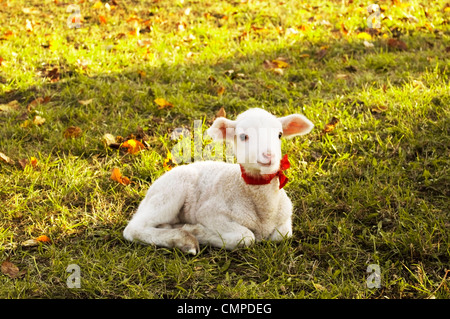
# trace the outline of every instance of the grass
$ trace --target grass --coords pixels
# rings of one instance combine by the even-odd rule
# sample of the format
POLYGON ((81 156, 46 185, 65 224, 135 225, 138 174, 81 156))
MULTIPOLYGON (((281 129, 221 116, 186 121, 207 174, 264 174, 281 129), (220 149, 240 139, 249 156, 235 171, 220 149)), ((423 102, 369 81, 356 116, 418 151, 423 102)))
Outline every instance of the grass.
POLYGON ((379 33, 370 35, 366 25, 368 3, 361 1, 181 1, 109 1, 99 5, 93 1, 80 3, 82 28, 67 28, 67 3, 48 1, 10 1, 0 3, 0 43, 0 105, 16 100, 20 107, 0 112, 0 151, 13 160, 15 165, 0 161, 0 262, 8 259, 26 273, 14 279, 0 273, 0 298, 450 298, 449 179, 449 86, 450 10, 446 1, 379 1, 384 15, 379 33), (292 164, 286 189, 294 204, 294 237, 279 244, 265 242, 232 251, 204 247, 198 257, 186 256, 179 251, 127 243, 121 233, 152 181, 164 173, 166 153, 178 142, 169 138, 175 127, 193 129, 194 120, 203 120, 205 129, 222 106, 230 119, 250 107, 263 107, 279 116, 300 111, 317 125, 312 134, 283 143, 283 152, 289 154, 292 164), (135 155, 105 146, 101 137, 106 133, 125 137, 144 133, 149 147, 135 155), (79 264, 81 271, 81 289, 69 289, 66 283, 69 264, 79 264), (368 264, 380 265, 382 287, 369 289, 366 284, 368 264), (112 169, 116 167, 133 182, 126 187, 110 179, 112 169), (45 234, 52 241, 27 248, 22 242, 45 234), (273 71, 263 63, 281 58, 289 67, 273 71), (69 126, 81 127, 82 135, 75 139, 62 136, 69 126), (321 131, 333 116, 340 120, 334 129, 326 134, 321 131), (162 97, 174 105, 160 110, 153 101, 162 97), (407 44, 406 50, 387 44, 391 37, 407 44), (37 165, 21 167, 18 160, 37 158, 37 165), (33 100, 46 97, 46 102, 26 109, 33 100), (42 125, 30 124, 37 115, 46 119, 42 125))

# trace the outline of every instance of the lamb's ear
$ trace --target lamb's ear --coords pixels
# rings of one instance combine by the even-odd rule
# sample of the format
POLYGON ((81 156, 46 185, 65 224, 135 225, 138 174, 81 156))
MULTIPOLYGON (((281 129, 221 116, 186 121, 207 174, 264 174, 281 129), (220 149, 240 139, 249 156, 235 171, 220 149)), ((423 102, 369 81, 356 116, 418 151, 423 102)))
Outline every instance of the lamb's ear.
POLYGON ((283 136, 288 138, 309 133, 313 128, 314 124, 304 116, 300 114, 293 114, 284 117, 278 118, 282 125, 283 132, 283 136))
POLYGON ((218 117, 214 122, 211 127, 207 130, 207 134, 212 137, 214 141, 219 141, 227 139, 233 139, 235 134, 236 121, 229 120, 223 117, 218 117))

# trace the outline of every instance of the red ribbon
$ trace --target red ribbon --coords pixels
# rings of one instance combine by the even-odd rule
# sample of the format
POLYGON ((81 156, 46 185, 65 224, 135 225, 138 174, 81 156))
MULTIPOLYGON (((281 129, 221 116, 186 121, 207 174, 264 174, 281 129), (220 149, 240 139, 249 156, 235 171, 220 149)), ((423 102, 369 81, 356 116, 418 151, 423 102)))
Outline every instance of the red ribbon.
POLYGON ((289 180, 285 175, 283 171, 290 168, 290 164, 287 153, 280 161, 280 169, 276 173, 270 174, 264 174, 257 176, 252 176, 247 174, 244 169, 242 165, 240 165, 241 171, 241 175, 245 182, 250 185, 262 185, 269 184, 273 178, 278 177, 280 185, 279 184, 279 189, 283 188, 289 180))

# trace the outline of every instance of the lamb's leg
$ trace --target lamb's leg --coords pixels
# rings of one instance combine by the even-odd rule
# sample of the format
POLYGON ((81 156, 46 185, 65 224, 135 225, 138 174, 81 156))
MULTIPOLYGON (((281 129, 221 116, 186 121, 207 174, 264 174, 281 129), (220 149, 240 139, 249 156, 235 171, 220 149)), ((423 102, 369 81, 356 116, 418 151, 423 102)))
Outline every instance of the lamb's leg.
POLYGON ((284 239, 292 237, 292 222, 290 218, 287 221, 276 228, 275 229, 269 237, 269 240, 277 242, 281 241, 284 239))
POLYGON ((199 252, 199 244, 197 239, 186 230, 178 228, 171 228, 170 225, 178 222, 178 216, 185 199, 183 191, 171 186, 161 187, 155 183, 149 191, 146 197, 142 202, 137 211, 123 232, 124 238, 130 241, 137 241, 149 244, 170 248, 176 247, 187 253, 195 254, 199 252))
POLYGON ((240 246, 248 246, 254 243, 255 239, 254 233, 247 228, 233 221, 215 216, 217 219, 210 223, 203 221, 202 222, 207 225, 197 224, 187 224, 182 227, 182 229, 187 231, 195 236, 200 243, 204 245, 211 245, 220 248, 224 247, 225 249, 230 250, 240 246))

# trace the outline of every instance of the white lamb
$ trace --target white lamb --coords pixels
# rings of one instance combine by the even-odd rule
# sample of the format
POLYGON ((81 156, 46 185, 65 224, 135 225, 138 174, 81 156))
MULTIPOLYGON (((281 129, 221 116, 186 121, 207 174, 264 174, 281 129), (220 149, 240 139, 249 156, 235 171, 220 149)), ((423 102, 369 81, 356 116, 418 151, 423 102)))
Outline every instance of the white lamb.
POLYGON ((235 121, 221 117, 217 118, 207 132, 216 141, 228 140, 232 142, 238 164, 213 161, 204 161, 176 167, 162 176, 153 183, 123 233, 125 239, 169 248, 176 247, 187 253, 196 254, 200 251, 199 244, 225 248, 230 250, 240 246, 247 246, 256 241, 266 240, 279 241, 292 235, 292 203, 282 188, 287 180, 282 171, 290 166, 286 156, 282 159, 280 137, 291 137, 309 133, 314 126, 304 115, 296 114, 277 118, 263 109, 250 109, 239 115, 235 121))

